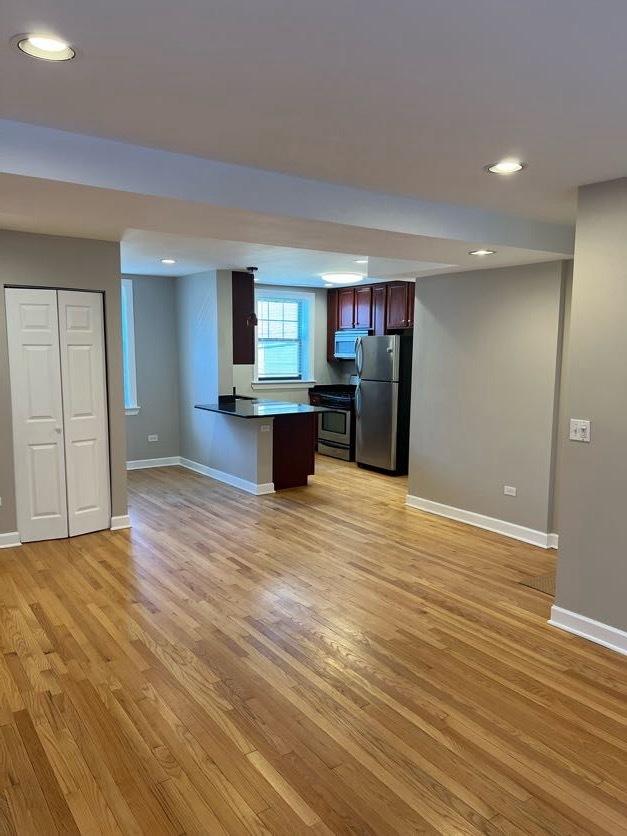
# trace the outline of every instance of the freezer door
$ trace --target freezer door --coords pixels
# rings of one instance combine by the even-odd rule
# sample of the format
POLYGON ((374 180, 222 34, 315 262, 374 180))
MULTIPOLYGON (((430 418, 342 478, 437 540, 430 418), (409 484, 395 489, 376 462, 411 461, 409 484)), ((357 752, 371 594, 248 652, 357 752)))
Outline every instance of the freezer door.
POLYGON ((357 372, 361 379, 390 381, 399 379, 399 369, 400 339, 398 335, 392 336, 368 336, 359 338, 356 349, 356 358, 357 372))
POLYGON ((397 414, 399 386, 397 382, 368 381, 362 379, 357 388, 355 401, 356 415, 356 462, 388 470, 396 470, 397 414))

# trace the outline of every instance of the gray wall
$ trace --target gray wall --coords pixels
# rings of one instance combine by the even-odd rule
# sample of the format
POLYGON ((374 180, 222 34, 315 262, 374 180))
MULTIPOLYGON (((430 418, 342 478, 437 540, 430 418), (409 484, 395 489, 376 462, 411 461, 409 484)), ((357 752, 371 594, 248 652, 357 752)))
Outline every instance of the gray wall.
POLYGON ((0 494, 2 501, 0 508, 0 534, 17 530, 14 479, 12 426, 4 289, 5 285, 75 289, 104 292, 110 451, 112 516, 121 516, 127 514, 126 475, 126 447, 121 356, 120 277, 119 243, 50 236, 0 230, 0 494))
POLYGON ((129 276, 133 283, 136 372, 139 414, 127 416, 126 423, 128 460, 179 456, 179 414, 176 300, 175 288, 177 279, 167 277, 129 276), (158 434, 159 442, 147 442, 148 434, 158 434))
POLYGON ((558 397, 557 391, 564 271, 563 261, 512 268, 491 269, 419 279, 416 286, 409 494, 548 533, 552 482, 553 434, 558 397), (517 497, 504 496, 503 485, 516 486, 517 497))
MULTIPOLYGON (((332 364, 327 363, 327 291, 323 288, 296 287, 295 290, 313 293, 315 297, 314 308, 314 377, 317 384, 326 384, 347 382, 350 375, 355 373, 354 363, 345 361, 332 364)), ((234 366, 233 377, 238 393, 255 397, 303 403, 308 403, 308 387, 260 387, 252 388, 251 383, 254 377, 254 366, 234 366)), ((284 292, 291 289, 285 286, 264 285, 259 285, 260 289, 274 289, 284 292)))
POLYGON ((229 271, 212 271, 177 279, 176 285, 176 304, 179 366, 180 430, 180 455, 190 460, 258 484, 272 482, 272 433, 261 429, 262 425, 271 426, 271 421, 251 421, 226 417, 195 409, 195 404, 216 402, 219 393, 230 393, 233 383, 232 346, 231 276, 229 271))
POLYGON ((566 367, 565 408, 560 428, 561 464, 558 503, 560 526, 560 545, 556 602, 559 606, 623 630, 627 630, 627 455, 625 441, 625 424, 627 412, 627 178, 582 188, 579 195, 568 356, 566 367), (591 444, 568 441, 568 421, 570 417, 591 419, 591 444))

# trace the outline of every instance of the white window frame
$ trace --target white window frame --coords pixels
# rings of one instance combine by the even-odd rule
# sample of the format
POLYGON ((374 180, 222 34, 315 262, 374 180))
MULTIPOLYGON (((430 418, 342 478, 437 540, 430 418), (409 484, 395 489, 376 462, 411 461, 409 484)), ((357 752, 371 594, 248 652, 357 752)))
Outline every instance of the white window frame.
POLYGON ((126 348, 122 345, 123 380, 126 379, 128 383, 128 400, 126 389, 123 384, 124 392, 124 403, 126 415, 137 415, 140 410, 137 400, 137 389, 135 343, 133 292, 133 283, 131 279, 121 278, 121 304, 122 334, 126 333, 127 337, 126 348))
POLYGON ((316 305, 316 293, 299 290, 278 290, 265 287, 255 287, 255 311, 257 307, 257 298, 289 299, 306 302, 306 308, 309 321, 307 330, 309 335, 307 347, 307 374, 304 379, 296 380, 285 379, 267 380, 258 380, 258 341, 257 332, 255 336, 255 359, 253 380, 251 385, 252 389, 261 388, 278 390, 283 389, 306 389, 315 383, 314 374, 314 363, 315 353, 314 349, 316 305))

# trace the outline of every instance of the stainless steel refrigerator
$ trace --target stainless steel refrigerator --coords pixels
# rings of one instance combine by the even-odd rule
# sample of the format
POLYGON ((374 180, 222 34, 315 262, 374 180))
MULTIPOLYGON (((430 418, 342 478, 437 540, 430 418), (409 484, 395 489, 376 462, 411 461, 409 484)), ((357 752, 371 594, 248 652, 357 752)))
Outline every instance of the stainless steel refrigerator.
POLYGON ((403 335, 369 336, 358 338, 356 348, 356 360, 358 383, 355 398, 356 426, 356 460, 359 465, 397 474, 407 473, 409 438, 409 427, 411 386, 412 337, 403 335))

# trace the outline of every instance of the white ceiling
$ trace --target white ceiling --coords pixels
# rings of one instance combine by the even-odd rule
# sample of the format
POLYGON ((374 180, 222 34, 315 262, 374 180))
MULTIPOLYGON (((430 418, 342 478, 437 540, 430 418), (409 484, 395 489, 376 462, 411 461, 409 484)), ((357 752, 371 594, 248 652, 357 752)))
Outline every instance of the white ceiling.
POLYGON ((356 260, 365 257, 360 252, 342 253, 203 238, 193 238, 168 234, 150 233, 139 230, 129 230, 122 239, 121 254, 124 273, 150 275, 185 275, 212 269, 240 270, 250 266, 257 266, 256 280, 261 283, 321 287, 326 285, 320 274, 327 272, 353 272, 362 274, 364 283, 381 280, 414 278, 418 275, 454 268, 454 265, 376 257, 370 257, 367 264, 356 264, 356 260), (163 256, 176 259, 176 265, 163 265, 160 260, 163 256))
POLYGON ((537 219, 573 221, 576 185, 625 175, 627 167, 623 140, 627 133, 627 51, 624 44, 627 15, 625 0, 394 0, 188 0, 83 0, 3 0, 0 22, 0 116, 100 136, 376 190, 479 207, 537 219), (36 29, 59 34, 77 46, 80 57, 64 66, 26 59, 8 45, 13 34, 36 29), (506 179, 485 175, 481 166, 508 154, 521 155, 530 165, 520 177, 506 179))

